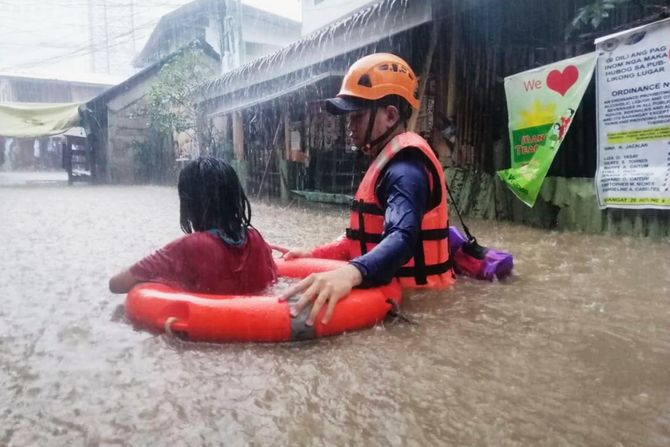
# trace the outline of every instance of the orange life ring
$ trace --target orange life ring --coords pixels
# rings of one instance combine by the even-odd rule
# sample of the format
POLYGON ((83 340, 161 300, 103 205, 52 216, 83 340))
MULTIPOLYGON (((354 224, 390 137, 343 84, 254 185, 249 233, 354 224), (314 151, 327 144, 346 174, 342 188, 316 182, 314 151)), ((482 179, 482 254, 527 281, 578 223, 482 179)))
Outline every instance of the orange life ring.
MULTIPOLYGON (((125 311, 129 319, 141 326, 156 331, 168 330, 181 334, 190 340, 219 342, 242 341, 275 342, 301 340, 334 335, 373 326, 383 320, 389 311, 401 302, 401 287, 394 279, 389 285, 367 289, 355 289, 345 298, 339 301, 330 322, 326 325, 321 324, 319 317, 311 327, 304 324, 310 309, 306 308, 299 316, 292 318, 289 313, 289 302, 279 302, 276 296, 220 295, 213 295, 181 292, 163 284, 147 283, 136 286, 127 295, 125 311)), ((290 278, 303 278, 312 273, 330 270, 342 266, 346 262, 326 259, 303 258, 287 261, 277 259, 279 275, 290 278)))

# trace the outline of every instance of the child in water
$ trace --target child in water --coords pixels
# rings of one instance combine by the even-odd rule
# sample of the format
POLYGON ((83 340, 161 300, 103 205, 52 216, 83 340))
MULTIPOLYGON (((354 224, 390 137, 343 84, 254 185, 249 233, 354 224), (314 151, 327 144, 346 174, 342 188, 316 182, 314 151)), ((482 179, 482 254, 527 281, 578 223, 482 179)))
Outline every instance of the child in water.
POLYGON ((127 293, 134 285, 144 282, 154 282, 163 283, 184 291, 217 294, 247 294, 259 292, 275 281, 277 277, 277 269, 269 247, 261 235, 250 223, 251 215, 250 205, 236 174, 230 165, 222 160, 210 157, 202 157, 187 164, 179 174, 178 191, 180 202, 180 225, 185 235, 139 261, 110 279, 109 288, 112 293, 127 293))

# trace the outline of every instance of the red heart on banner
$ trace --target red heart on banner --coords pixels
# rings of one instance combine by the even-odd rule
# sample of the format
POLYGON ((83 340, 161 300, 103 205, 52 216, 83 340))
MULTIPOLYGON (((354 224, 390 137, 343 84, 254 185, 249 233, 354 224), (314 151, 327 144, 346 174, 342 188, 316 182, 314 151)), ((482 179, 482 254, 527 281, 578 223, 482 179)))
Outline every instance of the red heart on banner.
POLYGON ((566 66, 563 71, 553 70, 549 73, 546 79, 546 83, 548 88, 558 93, 562 96, 576 83, 579 77, 579 71, 574 65, 566 66))

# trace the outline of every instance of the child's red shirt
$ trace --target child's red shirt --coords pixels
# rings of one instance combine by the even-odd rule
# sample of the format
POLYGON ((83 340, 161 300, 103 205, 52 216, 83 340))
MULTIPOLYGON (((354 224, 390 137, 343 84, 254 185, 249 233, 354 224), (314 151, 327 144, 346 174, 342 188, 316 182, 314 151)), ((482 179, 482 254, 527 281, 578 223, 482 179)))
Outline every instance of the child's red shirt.
POLYGON ((185 235, 139 261, 130 268, 131 274, 138 280, 144 282, 160 282, 190 292, 218 294, 253 294, 261 291, 277 279, 277 267, 272 257, 271 250, 257 230, 248 227, 246 234, 246 241, 238 246, 227 244, 218 236, 209 232, 197 232, 185 235))

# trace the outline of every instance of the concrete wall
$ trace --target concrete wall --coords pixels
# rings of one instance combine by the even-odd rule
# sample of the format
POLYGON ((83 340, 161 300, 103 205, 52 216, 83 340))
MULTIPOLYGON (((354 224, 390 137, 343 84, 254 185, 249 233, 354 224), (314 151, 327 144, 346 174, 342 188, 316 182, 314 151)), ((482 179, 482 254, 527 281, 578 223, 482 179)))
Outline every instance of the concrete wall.
POLYGON ((152 85, 156 84, 160 71, 156 72, 111 99, 107 104, 107 137, 106 146, 107 172, 106 178, 112 183, 118 183, 127 184, 135 182, 135 172, 134 143, 146 142, 149 137, 149 118, 147 114, 148 101, 147 97, 152 85))
POLYGON ((374 3, 379 0, 348 0, 344 2, 340 0, 303 0, 302 5, 302 35, 308 34, 330 23, 370 4, 374 3))
POLYGON ((145 142, 148 137, 148 119, 144 117, 136 117, 146 106, 146 98, 142 98, 117 111, 108 108, 108 134, 107 149, 108 165, 107 163, 109 182, 128 184, 135 182, 134 153, 133 146, 135 142, 145 142))
POLYGON ((301 34, 301 27, 300 23, 285 19, 272 16, 264 12, 248 8, 243 8, 244 14, 242 18, 242 32, 243 40, 246 42, 268 45, 276 48, 281 48, 300 38, 301 34))
MULTIPOLYGON (((145 142, 150 138, 150 120, 148 114, 148 94, 151 88, 159 79, 160 71, 156 69, 154 73, 133 85, 129 85, 125 91, 118 94, 108 101, 106 106, 107 112, 107 130, 104 148, 106 172, 104 176, 110 183, 134 183, 136 179, 136 171, 134 151, 134 144, 145 142)), ((208 66, 212 74, 216 73, 218 66, 216 61, 210 57, 204 56, 200 62, 208 66)), ((164 149, 172 157, 172 147, 164 149)), ((158 144, 170 144, 170 142, 154 142, 158 144)))

